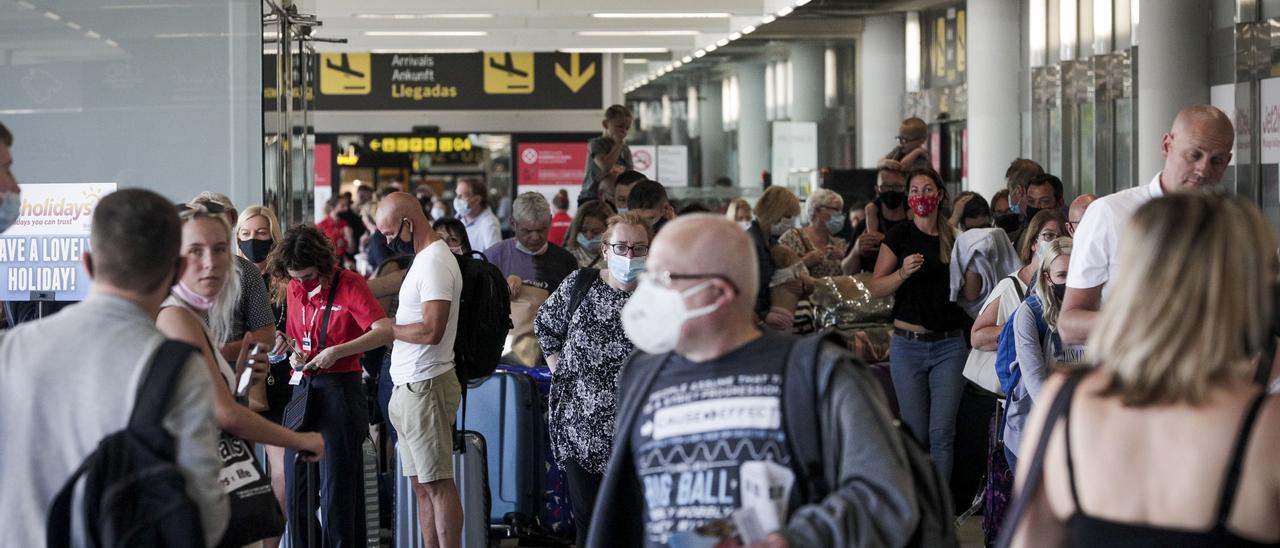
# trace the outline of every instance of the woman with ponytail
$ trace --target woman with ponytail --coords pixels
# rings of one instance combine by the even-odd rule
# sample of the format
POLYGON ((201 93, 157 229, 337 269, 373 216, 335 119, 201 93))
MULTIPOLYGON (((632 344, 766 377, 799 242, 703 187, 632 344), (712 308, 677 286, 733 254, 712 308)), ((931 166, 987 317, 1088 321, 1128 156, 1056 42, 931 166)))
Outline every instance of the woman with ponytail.
POLYGON ((891 374, 903 421, 917 440, 929 450, 944 479, 949 481, 952 465, 956 417, 965 382, 962 373, 968 350, 963 336, 968 324, 968 317, 962 308, 950 300, 949 264, 956 231, 939 212, 939 207, 946 199, 946 190, 939 175, 929 169, 917 169, 908 174, 908 205, 913 222, 900 223, 887 233, 881 246, 870 289, 876 298, 894 295, 894 331, 891 341, 891 374))

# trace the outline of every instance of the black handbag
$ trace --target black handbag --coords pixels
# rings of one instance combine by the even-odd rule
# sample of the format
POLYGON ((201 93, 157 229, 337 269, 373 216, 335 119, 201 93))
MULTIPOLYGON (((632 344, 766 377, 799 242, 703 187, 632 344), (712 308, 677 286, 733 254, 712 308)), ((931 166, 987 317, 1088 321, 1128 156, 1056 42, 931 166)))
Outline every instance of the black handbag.
MULTIPOLYGON (((282 425, 293 431, 301 431, 306 427, 310 409, 309 398, 311 390, 312 378, 304 376, 299 386, 302 390, 296 390, 293 398, 286 406, 283 413, 282 425)), ((341 277, 341 268, 335 272, 323 315, 319 336, 315 347, 317 352, 325 347, 328 325, 336 293, 341 277)))

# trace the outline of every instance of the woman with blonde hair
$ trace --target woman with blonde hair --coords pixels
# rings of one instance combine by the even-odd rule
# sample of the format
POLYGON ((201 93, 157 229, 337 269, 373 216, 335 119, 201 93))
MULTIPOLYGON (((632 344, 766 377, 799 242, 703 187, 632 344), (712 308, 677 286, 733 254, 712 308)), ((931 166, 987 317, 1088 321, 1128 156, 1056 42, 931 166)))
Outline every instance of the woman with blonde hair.
POLYGON ((734 198, 728 205, 725 212, 726 218, 734 222, 745 231, 750 228, 752 217, 751 205, 743 198, 734 198))
POLYGON ((1066 287, 1066 280, 1072 249, 1072 239, 1063 237, 1050 242, 1041 242, 1037 253, 1036 272, 1030 294, 1013 313, 1000 336, 1002 340, 997 358, 998 364, 1006 359, 1012 376, 1007 396, 1007 408, 1003 438, 1007 460, 1011 469, 1016 470, 1017 455, 1026 421, 1036 401, 1040 398, 1043 385, 1057 363, 1075 361, 1073 349, 1065 347, 1058 333, 1058 317, 1066 287))
POLYGON ((1018 472, 1023 489, 1001 540, 1016 546, 1255 546, 1280 544, 1280 474, 1280 409, 1252 379, 1255 358, 1269 332, 1272 297, 1277 276, 1276 243, 1258 208, 1240 198, 1180 192, 1156 199, 1139 208, 1121 235, 1119 269, 1113 290, 1088 338, 1087 356, 1098 369, 1050 379, 1042 391, 1044 404, 1037 406, 1023 441, 1022 454, 1032 457, 1018 472))
MULTIPOLYGON (((780 237, 794 226, 794 220, 800 213, 800 204, 798 198, 789 190, 783 187, 771 186, 762 193, 754 208, 755 219, 747 230, 755 245, 760 283, 755 309, 758 318, 763 321, 768 319, 772 304, 771 292, 768 281, 772 279, 775 268, 771 251, 780 237)), ((791 284, 796 291, 804 292, 800 280, 793 280, 791 284)), ((786 326, 770 323, 770 327, 786 330, 786 326)))

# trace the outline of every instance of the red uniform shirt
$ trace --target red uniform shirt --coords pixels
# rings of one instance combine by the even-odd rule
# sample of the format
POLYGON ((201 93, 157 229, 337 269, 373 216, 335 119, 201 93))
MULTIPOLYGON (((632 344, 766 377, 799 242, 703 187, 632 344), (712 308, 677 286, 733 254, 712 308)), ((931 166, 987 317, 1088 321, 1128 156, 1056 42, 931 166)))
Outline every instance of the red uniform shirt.
MULTIPOLYGON (((324 316, 324 308, 329 295, 330 284, 322 283, 321 290, 311 299, 299 281, 290 280, 287 290, 287 308, 286 333, 296 341, 299 349, 303 350, 303 337, 310 337, 312 346, 311 354, 303 357, 307 361, 325 347, 333 347, 353 340, 366 333, 374 322, 387 316, 371 292, 364 278, 349 270, 339 269, 335 273, 341 276, 341 283, 335 296, 324 347, 319 346, 320 324, 324 316)), ((361 372, 359 360, 362 354, 356 354, 339 360, 329 369, 320 373, 336 373, 361 372)))
POLYGON ((558 212, 553 215, 548 236, 548 241, 558 246, 563 246, 565 237, 572 223, 573 218, 565 212, 558 212))
POLYGON ((339 219, 335 221, 331 218, 326 216, 322 221, 316 224, 316 227, 330 240, 334 247, 335 254, 340 258, 346 255, 349 250, 349 243, 346 238, 345 234, 345 230, 348 226, 345 220, 339 219))

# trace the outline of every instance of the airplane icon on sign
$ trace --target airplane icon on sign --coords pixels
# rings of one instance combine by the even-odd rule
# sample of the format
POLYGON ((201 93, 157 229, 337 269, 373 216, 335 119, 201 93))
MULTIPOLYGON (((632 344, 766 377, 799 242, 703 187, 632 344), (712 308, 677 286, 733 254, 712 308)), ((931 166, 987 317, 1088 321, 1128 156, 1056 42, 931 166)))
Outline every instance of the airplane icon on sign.
MULTIPOLYGON (((522 78, 527 78, 529 73, 515 67, 511 52, 505 52, 503 63, 499 64, 496 59, 489 59, 490 67, 522 78)), ((519 85, 511 85, 512 88, 523 88, 529 86, 519 85)))
POLYGON ((326 66, 330 69, 343 73, 348 74, 354 77, 361 78, 365 78, 365 73, 355 70, 351 68, 350 60, 347 53, 343 53, 341 56, 341 64, 334 64, 332 59, 326 60, 326 66))

